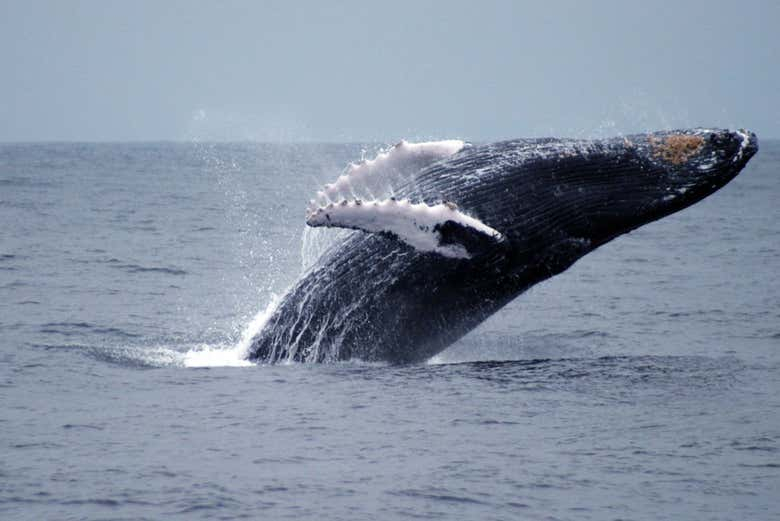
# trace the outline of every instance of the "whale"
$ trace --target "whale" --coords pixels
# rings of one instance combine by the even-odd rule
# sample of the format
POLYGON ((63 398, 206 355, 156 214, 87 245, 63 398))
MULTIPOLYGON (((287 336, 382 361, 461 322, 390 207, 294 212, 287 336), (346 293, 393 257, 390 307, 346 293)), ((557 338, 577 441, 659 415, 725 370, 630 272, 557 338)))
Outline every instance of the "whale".
POLYGON ((353 359, 399 363, 420 363, 442 351, 535 284, 559 274, 602 245, 637 228, 695 204, 733 180, 758 150, 757 135, 747 130, 694 128, 594 139, 518 139, 477 145, 457 140, 417 143, 401 142, 370 160, 350 165, 334 182, 323 187, 305 209, 307 227, 340 229, 332 243, 287 291, 250 343, 245 358, 260 363, 299 362, 331 362, 353 359))

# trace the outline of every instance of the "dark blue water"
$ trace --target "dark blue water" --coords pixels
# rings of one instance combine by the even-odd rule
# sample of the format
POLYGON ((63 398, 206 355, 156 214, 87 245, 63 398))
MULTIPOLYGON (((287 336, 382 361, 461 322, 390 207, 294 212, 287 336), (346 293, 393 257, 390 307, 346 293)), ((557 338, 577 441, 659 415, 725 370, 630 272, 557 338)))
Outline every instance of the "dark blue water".
MULTIPOLYGON (((301 267, 304 210, 311 193, 361 154, 361 145, 153 144, 0 145, 0 519, 639 519, 780 519, 780 142, 765 142, 747 169, 727 187, 696 206, 616 240, 581 260, 569 271, 533 289, 429 364, 398 367, 354 362, 323 366, 221 367, 240 362, 232 354, 253 317, 298 277, 301 267)), ((303 252, 310 258, 312 237, 303 252)))

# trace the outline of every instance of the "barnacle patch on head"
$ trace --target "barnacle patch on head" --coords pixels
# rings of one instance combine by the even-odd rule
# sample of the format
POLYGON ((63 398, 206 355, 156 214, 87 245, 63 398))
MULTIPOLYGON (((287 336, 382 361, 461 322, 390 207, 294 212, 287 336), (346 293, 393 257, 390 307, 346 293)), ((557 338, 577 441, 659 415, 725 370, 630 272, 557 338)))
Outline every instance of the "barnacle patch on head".
POLYGON ((649 139, 653 157, 677 165, 684 164, 697 154, 702 148, 705 142, 703 137, 698 135, 678 134, 673 134, 660 139, 653 136, 649 139))

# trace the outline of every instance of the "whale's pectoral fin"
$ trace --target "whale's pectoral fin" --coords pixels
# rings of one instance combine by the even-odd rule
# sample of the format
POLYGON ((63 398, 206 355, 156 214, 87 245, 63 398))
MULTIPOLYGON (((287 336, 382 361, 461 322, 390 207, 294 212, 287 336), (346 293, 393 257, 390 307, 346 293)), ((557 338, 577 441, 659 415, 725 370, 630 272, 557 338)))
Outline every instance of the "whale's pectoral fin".
POLYGON ((420 251, 432 252, 446 257, 468 259, 504 241, 502 234, 482 222, 459 211, 453 203, 446 202, 431 206, 423 203, 412 203, 406 200, 389 199, 381 201, 363 202, 359 200, 351 201, 344 201, 311 211, 307 217, 307 225, 315 227, 335 227, 348 228, 387 235, 404 242, 420 251))
POLYGON ((363 160, 358 163, 351 163, 334 183, 325 185, 312 202, 312 207, 345 198, 376 197, 371 194, 383 194, 412 178, 423 169, 440 160, 446 158, 471 145, 459 140, 446 140, 444 141, 414 143, 402 141, 388 150, 379 152, 375 159, 363 160))

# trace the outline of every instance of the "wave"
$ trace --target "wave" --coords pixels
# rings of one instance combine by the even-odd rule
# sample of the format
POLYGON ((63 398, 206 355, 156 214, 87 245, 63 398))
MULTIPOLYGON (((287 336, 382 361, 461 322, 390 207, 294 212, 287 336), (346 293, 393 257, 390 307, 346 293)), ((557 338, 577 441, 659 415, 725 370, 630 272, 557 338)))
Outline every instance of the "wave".
POLYGON ((189 274, 186 270, 170 267, 149 267, 136 264, 116 264, 111 266, 131 274, 142 273, 160 273, 180 276, 189 274))
POLYGON ((94 333, 104 335, 126 337, 140 337, 141 335, 125 331, 119 328, 113 327, 106 327, 85 322, 53 322, 45 323, 40 326, 39 331, 43 333, 50 333, 68 336, 87 333, 94 333))

